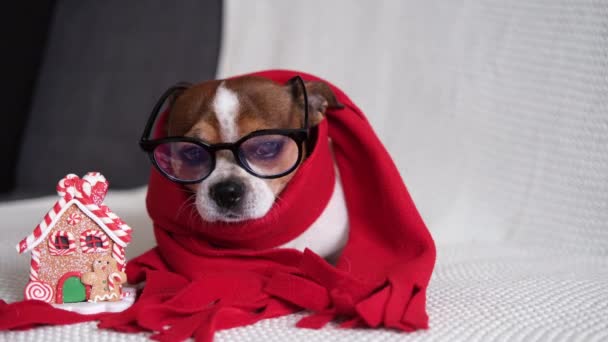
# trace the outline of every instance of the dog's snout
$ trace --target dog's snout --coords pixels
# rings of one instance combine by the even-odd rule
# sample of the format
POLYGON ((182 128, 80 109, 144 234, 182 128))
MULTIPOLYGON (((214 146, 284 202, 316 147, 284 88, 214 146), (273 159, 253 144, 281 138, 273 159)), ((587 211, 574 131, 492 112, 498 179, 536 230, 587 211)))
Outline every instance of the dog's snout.
POLYGON ((214 185, 210 189, 210 197, 216 202, 219 207, 226 209, 231 209, 236 207, 240 202, 243 197, 245 189, 244 185, 241 181, 234 179, 230 179, 228 180, 222 181, 214 185))

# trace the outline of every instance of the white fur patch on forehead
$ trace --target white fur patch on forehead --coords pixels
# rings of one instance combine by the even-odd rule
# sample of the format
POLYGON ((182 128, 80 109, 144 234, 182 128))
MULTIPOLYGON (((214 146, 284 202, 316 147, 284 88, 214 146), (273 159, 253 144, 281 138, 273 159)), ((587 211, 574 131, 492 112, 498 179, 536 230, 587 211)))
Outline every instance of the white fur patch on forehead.
POLYGON ((218 87, 214 98, 212 104, 217 120, 219 124, 220 136, 223 142, 235 142, 238 138, 238 132, 237 119, 239 108, 239 102, 237 94, 233 91, 225 87, 224 81, 218 87))

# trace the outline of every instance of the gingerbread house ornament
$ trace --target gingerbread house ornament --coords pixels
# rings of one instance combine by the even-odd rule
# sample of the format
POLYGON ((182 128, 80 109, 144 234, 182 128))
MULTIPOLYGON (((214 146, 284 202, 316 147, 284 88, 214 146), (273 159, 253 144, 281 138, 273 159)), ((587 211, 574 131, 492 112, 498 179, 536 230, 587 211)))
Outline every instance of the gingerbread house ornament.
POLYGON ((125 263, 125 249, 131 240, 132 229, 126 224, 103 203, 108 187, 108 182, 99 172, 89 172, 82 179, 72 173, 60 180, 57 186, 57 192, 60 198, 33 231, 16 246, 20 254, 31 250, 31 258, 29 279, 24 292, 25 299, 44 301, 71 311, 90 313, 102 311, 120 311, 133 302, 132 291, 126 291, 122 284, 127 280, 124 273, 125 263), (92 307, 90 303, 104 303, 103 306, 92 307), (109 303, 118 303, 114 307, 108 306, 109 303))

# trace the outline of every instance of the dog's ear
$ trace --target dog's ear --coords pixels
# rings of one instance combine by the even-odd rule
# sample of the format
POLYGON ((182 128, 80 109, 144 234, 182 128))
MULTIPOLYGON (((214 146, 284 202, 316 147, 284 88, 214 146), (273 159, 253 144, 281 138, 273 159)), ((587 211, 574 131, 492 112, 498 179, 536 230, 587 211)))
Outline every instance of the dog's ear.
POLYGON ((172 131, 173 127, 171 127, 171 122, 172 122, 171 118, 174 114, 173 109, 175 104, 178 99, 188 88, 192 87, 192 84, 187 82, 179 82, 167 90, 169 92, 165 101, 165 105, 164 110, 168 110, 169 114, 163 119, 165 120, 164 125, 165 134, 170 136, 172 131))
MULTIPOLYGON (((321 122, 325 113, 328 108, 343 108, 344 106, 338 100, 331 88, 326 83, 318 81, 311 81, 309 82, 305 82, 306 91, 308 99, 309 119, 309 124, 311 127, 316 125, 321 122)), ((292 95, 301 106, 303 103, 303 98, 302 87, 296 78, 292 78, 288 83, 292 95)))

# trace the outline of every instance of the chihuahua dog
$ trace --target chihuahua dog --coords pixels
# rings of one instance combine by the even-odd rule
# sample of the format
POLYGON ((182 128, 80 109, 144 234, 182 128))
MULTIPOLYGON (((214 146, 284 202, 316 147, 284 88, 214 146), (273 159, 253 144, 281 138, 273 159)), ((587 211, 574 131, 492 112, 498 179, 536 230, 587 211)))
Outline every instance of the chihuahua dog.
MULTIPOLYGON (((249 139, 244 137, 254 136, 256 131, 270 129, 302 129, 304 122, 304 105, 309 106, 309 127, 317 125, 323 118, 327 108, 340 106, 330 87, 322 82, 305 82, 308 103, 304 104, 301 86, 293 81, 285 85, 260 77, 246 76, 231 79, 210 81, 193 86, 174 96, 167 125, 169 136, 185 136, 211 144, 234 143, 246 139, 240 146, 241 152, 249 155, 252 161, 247 163, 250 172, 246 171, 230 150, 216 150, 214 169, 200 182, 186 185, 196 196, 196 209, 204 220, 211 221, 238 222, 262 217, 269 212, 275 201, 294 175, 301 160, 297 144, 287 142, 283 137, 266 136, 249 139), (280 173, 290 166, 292 162, 291 171, 274 179, 262 176, 280 173), (280 162, 276 161, 279 148, 281 152, 280 162), (274 162, 271 167, 267 161, 273 158, 274 162)), ((301 250, 308 248, 323 257, 330 259, 337 255, 346 242, 348 233, 348 221, 341 183, 338 176, 332 197, 323 213, 309 229, 295 239, 282 246, 301 250)), ((192 152, 186 150, 186 157, 196 161, 202 158, 196 151, 192 152)))

